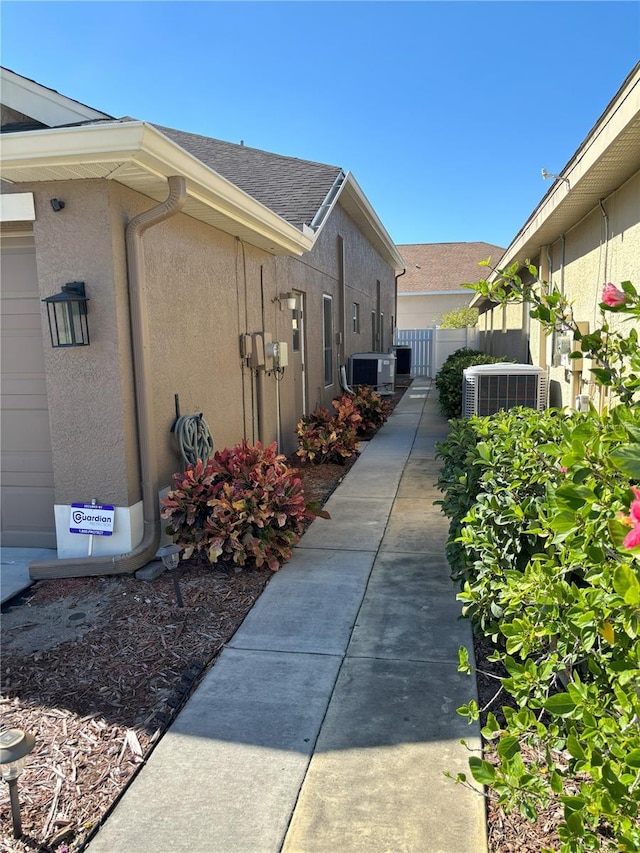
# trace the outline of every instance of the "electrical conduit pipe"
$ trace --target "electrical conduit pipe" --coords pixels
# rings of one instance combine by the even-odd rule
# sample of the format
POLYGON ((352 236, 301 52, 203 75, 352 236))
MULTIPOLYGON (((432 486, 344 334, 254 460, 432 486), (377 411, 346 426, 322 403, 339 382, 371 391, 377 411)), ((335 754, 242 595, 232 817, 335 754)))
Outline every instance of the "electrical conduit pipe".
POLYGON ((93 575, 133 573, 155 557, 160 539, 159 485, 149 366, 149 334, 144 290, 145 270, 142 237, 145 231, 180 212, 186 200, 186 182, 183 176, 169 176, 169 195, 166 201, 134 217, 126 227, 127 268, 132 336, 139 451, 143 508, 143 539, 136 548, 125 554, 67 558, 58 560, 33 562, 28 566, 31 579, 59 577, 80 577, 93 575))

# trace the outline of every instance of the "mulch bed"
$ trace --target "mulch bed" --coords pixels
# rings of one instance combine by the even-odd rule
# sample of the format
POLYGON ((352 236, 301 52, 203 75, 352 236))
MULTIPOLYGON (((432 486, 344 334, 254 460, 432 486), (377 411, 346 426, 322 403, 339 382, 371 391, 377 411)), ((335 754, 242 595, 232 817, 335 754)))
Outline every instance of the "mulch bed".
MULTIPOLYGON (((139 581, 132 576, 38 581, 15 606, 29 609, 30 621, 47 624, 47 607, 63 600, 81 613, 84 600, 99 598, 99 605, 75 638, 46 649, 22 652, 13 637, 3 650, 1 707, 3 728, 17 727, 34 732, 38 742, 19 781, 23 835, 19 841, 12 838, 8 786, 0 782, 0 852, 9 853, 81 851, 189 696, 244 619, 273 574, 267 569, 246 569, 238 573, 231 567, 205 564, 195 559, 181 565, 179 578, 184 608, 178 608, 171 577, 165 573, 152 582, 139 581)), ((544 845, 556 846, 555 828, 561 812, 552 806, 535 825, 516 814, 507 816, 488 800, 489 853, 538 853, 544 845)), ((323 504, 351 466, 301 464, 293 457, 304 484, 307 501, 323 504)), ((477 678, 481 707, 495 692, 495 680, 477 678)), ((489 649, 477 644, 476 653, 480 669, 496 667, 485 659, 489 649)), ((409 385, 400 381, 391 402, 394 406, 409 385)))

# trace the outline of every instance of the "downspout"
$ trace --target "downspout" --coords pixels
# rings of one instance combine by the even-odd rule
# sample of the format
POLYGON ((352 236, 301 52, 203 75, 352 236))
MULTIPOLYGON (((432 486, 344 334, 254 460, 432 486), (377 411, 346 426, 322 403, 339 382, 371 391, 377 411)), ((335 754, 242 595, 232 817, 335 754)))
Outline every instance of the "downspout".
POLYGON ((396 333, 398 324, 398 279, 407 273, 405 268, 395 276, 394 308, 395 326, 393 330, 393 344, 397 343, 396 337, 396 333))
POLYGON ((125 230, 135 384, 135 390, 143 508, 143 539, 136 548, 125 554, 70 558, 58 560, 34 562, 29 565, 30 578, 35 579, 57 577, 79 577, 104 574, 121 574, 132 573, 148 563, 156 554, 160 539, 159 488, 149 368, 149 334, 144 290, 145 270, 142 236, 146 230, 180 212, 186 200, 186 182, 183 176, 170 176, 168 180, 170 193, 166 201, 134 217, 128 224, 125 230))

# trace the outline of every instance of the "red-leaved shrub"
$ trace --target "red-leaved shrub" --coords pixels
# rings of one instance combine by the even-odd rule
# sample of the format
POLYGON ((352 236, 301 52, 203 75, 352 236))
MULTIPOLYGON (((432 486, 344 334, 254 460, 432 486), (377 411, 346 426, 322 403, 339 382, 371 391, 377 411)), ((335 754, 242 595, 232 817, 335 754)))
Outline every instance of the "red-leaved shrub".
POLYGON ((302 459, 316 464, 327 463, 335 463, 344 464, 345 459, 355 455, 358 449, 357 433, 361 418, 350 397, 345 396, 332 401, 334 414, 322 406, 303 418, 297 425, 298 445, 297 455, 302 459))
POLYGON ((353 387, 354 395, 350 398, 361 418, 357 432, 359 437, 371 434, 381 427, 388 419, 390 408, 390 404, 377 392, 370 385, 358 385, 353 387))
POLYGON ((170 521, 166 531, 185 551, 185 559, 195 552, 204 554, 212 564, 222 559, 240 566, 250 563, 259 567, 265 564, 274 572, 290 558, 293 547, 304 529, 305 523, 314 516, 306 509, 301 481, 282 455, 278 455, 275 443, 264 449, 259 442, 253 446, 244 441, 235 448, 218 451, 205 464, 201 461, 189 466, 184 474, 178 473, 173 476, 173 487, 162 501, 162 518, 170 521))

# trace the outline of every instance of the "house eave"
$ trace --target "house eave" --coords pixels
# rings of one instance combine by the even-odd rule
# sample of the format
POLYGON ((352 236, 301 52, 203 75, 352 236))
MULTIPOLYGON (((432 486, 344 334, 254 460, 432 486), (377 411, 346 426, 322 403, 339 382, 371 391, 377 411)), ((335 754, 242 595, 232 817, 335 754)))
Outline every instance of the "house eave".
POLYGON ((640 169, 640 62, 629 75, 596 124, 564 168, 509 246, 500 261, 502 267, 534 258, 542 247, 553 243, 579 222, 602 201, 628 181, 640 169))
POLYGON ((53 126, 83 121, 110 118, 108 114, 96 110, 80 102, 62 95, 56 91, 17 74, 9 69, 1 68, 0 73, 2 84, 2 103, 6 106, 30 117, 48 126, 53 126))
MULTIPOLYGON (((351 172, 347 172, 333 201, 330 210, 337 204, 341 205, 347 213, 356 223, 374 247, 384 259, 393 269, 402 270, 406 266, 400 253, 351 172)), ((328 214, 323 218, 323 224, 328 218, 328 214)), ((317 233, 323 230, 321 226, 317 233)))
POLYGON ((144 122, 121 122, 115 121, 86 126, 60 128, 5 134, 1 140, 2 148, 0 174, 3 180, 19 184, 36 182, 101 178, 118 182, 158 202, 165 198, 168 176, 183 175, 187 183, 187 201, 182 212, 276 255, 301 255, 312 247, 313 240, 178 146, 155 128, 144 122))

